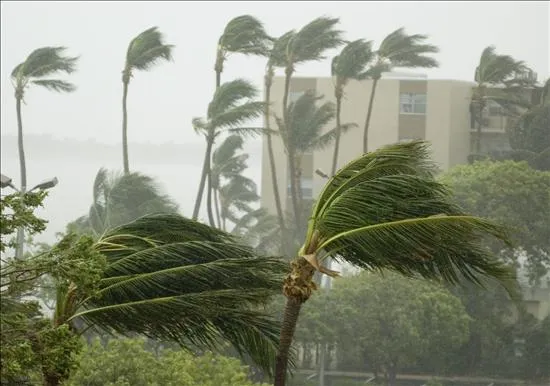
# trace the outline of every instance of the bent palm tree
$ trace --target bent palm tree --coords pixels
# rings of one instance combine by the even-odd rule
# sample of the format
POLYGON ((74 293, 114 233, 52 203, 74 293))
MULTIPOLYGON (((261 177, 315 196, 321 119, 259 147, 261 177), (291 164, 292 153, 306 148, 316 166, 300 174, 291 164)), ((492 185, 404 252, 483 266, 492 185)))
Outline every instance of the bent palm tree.
POLYGON ((239 218, 243 215, 253 212, 253 208, 249 205, 256 203, 260 198, 257 193, 257 187, 253 180, 241 175, 237 175, 220 188, 220 204, 222 225, 222 229, 226 231, 226 224, 228 220, 235 224, 239 223, 239 218))
POLYGON ((331 171, 331 175, 335 174, 337 169, 340 139, 341 113, 342 99, 344 95, 344 88, 350 80, 365 80, 369 75, 366 67, 372 60, 374 56, 372 49, 372 42, 360 39, 349 43, 344 47, 339 55, 333 58, 331 69, 332 76, 335 81, 334 89, 334 93, 336 101, 336 123, 337 131, 335 139, 333 159, 331 171))
POLYGON ((476 154, 479 155, 481 151, 481 138, 483 126, 483 113, 487 107, 488 101, 496 102, 499 106, 509 110, 514 110, 518 107, 526 107, 527 103, 521 97, 521 91, 522 87, 531 85, 523 79, 519 75, 527 69, 526 65, 521 61, 517 61, 511 56, 497 54, 494 46, 487 46, 482 53, 475 74, 475 79, 476 85, 472 91, 472 113, 477 123, 476 128, 476 139, 475 146, 476 154), (497 88, 500 86, 505 86, 505 88, 497 88), (492 90, 488 88, 492 86, 492 90))
MULTIPOLYGON (((242 127, 242 125, 251 119, 256 118, 261 115, 264 108, 264 103, 250 100, 257 96, 257 91, 253 85, 246 81, 239 79, 222 84, 215 92, 212 101, 209 103, 206 120, 198 118, 193 118, 193 126, 196 132, 203 134, 206 140, 206 148, 201 177, 194 209, 193 214, 193 220, 197 219, 207 178, 210 173, 211 165, 212 148, 216 139, 224 132, 240 134, 258 134, 264 131, 260 128, 242 127)), ((211 206, 207 206, 207 212, 209 220, 211 226, 215 226, 214 218, 211 206)))
POLYGON ((121 175, 110 173, 102 167, 97 173, 93 187, 93 202, 87 215, 80 218, 74 223, 69 226, 79 233, 89 233, 99 237, 109 230, 135 220, 146 215, 163 213, 170 214, 178 212, 178 205, 168 196, 161 193, 155 180, 148 176, 135 172, 121 175))
POLYGON ((23 129, 21 109, 21 103, 24 99, 24 95, 27 88, 31 85, 37 85, 56 92, 73 92, 76 88, 72 83, 59 79, 52 79, 48 77, 62 73, 70 74, 75 71, 78 57, 69 57, 64 55, 65 47, 43 47, 35 50, 27 57, 25 61, 19 64, 12 70, 11 77, 15 90, 16 107, 18 130, 18 143, 20 167, 21 179, 21 189, 22 193, 26 193, 27 182, 26 166, 23 139, 23 129))
MULTIPOLYGON (((313 90, 309 90, 300 96, 295 102, 291 102, 285 110, 286 119, 275 117, 287 156, 290 174, 290 189, 295 192, 296 199, 292 201, 296 224, 298 230, 302 225, 303 199, 301 185, 301 178, 302 172, 301 161, 304 154, 325 148, 333 142, 338 132, 337 128, 332 129, 323 134, 326 125, 335 118, 335 103, 325 102, 318 107, 317 102, 321 100, 324 96, 317 96, 313 90)), ((356 124, 342 124, 339 130, 345 132, 356 124)))
POLYGON ((282 207, 277 176, 271 129, 271 114, 270 110, 271 98, 271 89, 275 72, 274 68, 284 66, 284 58, 289 39, 295 34, 295 31, 289 31, 274 41, 273 45, 269 54, 264 81, 265 93, 264 100, 265 104, 264 115, 265 134, 267 142, 268 155, 274 199, 278 223, 280 231, 280 252, 285 255, 289 255, 288 245, 285 241, 286 229, 285 219, 282 207))
MULTIPOLYGON (((92 244, 87 244, 92 254, 96 254, 105 261, 98 272, 99 277, 91 292, 84 282, 59 280, 54 326, 68 325, 76 334, 75 322, 121 334, 138 333, 153 339, 173 341, 187 348, 219 349, 224 340, 230 342, 241 355, 246 355, 271 374, 277 339, 278 325, 258 309, 278 290, 287 266, 281 260, 255 256, 251 248, 237 243, 231 235, 177 215, 156 215, 144 217, 110 231, 92 244)), ((82 245, 66 238, 63 242, 70 247, 51 251, 70 258, 58 260, 69 262, 71 256, 80 256, 82 245)), ((57 385, 63 380, 51 373, 49 386, 57 385)))
MULTIPOLYGON (((334 28, 339 22, 338 18, 319 17, 303 27, 298 32, 291 31, 285 38, 286 47, 282 51, 284 54, 281 62, 275 64, 284 66, 285 72, 285 80, 282 104, 282 118, 287 128, 291 127, 288 121, 287 109, 291 78, 295 70, 295 65, 309 61, 316 61, 324 59, 324 54, 327 50, 335 48, 339 46, 343 43, 342 32, 334 28)), ((297 220, 301 217, 298 204, 298 192, 291 181, 291 195, 295 217, 297 220)), ((292 152, 293 148, 288 148, 288 159, 292 160, 296 157, 292 152)))
POLYGON ((436 46, 424 43, 428 36, 419 34, 409 35, 406 34, 404 28, 399 28, 385 37, 375 54, 376 58, 373 65, 368 69, 368 77, 373 80, 366 118, 364 127, 363 148, 365 154, 368 150, 368 133, 375 95, 378 82, 381 78, 382 74, 391 70, 396 67, 407 68, 429 68, 438 67, 438 62, 432 58, 425 55, 427 54, 440 52, 436 46))
POLYGON ((160 61, 164 60, 168 61, 172 59, 172 53, 173 45, 164 44, 162 32, 158 31, 158 27, 152 27, 142 32, 131 41, 127 49, 125 66, 122 72, 123 91, 122 106, 123 117, 122 118, 122 130, 123 164, 125 174, 129 174, 129 162, 127 136, 127 101, 128 87, 134 71, 138 70, 143 71, 149 70, 160 61))
POLYGON ((286 364, 301 306, 308 300, 315 288, 313 277, 316 270, 334 277, 336 272, 327 269, 320 264, 329 256, 367 270, 378 270, 387 269, 408 276, 418 276, 457 284, 462 278, 479 284, 479 274, 499 279, 509 285, 514 278, 513 273, 492 255, 489 249, 482 246, 482 238, 490 236, 507 242, 508 238, 502 228, 486 220, 469 216, 452 203, 450 192, 433 177, 435 167, 429 159, 427 144, 418 140, 408 143, 392 145, 363 155, 346 165, 330 178, 320 195, 311 214, 304 243, 291 265, 291 271, 284 281, 283 290, 287 299, 276 361, 275 386, 284 386, 286 377, 286 364))

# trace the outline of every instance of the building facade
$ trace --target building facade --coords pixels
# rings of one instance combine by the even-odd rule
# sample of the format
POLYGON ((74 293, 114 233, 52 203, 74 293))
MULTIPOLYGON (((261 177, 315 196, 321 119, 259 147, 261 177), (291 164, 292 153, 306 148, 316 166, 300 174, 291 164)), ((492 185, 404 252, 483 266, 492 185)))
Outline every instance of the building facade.
MULTIPOLYGON (((444 171, 458 164, 466 163, 476 137, 475 126, 470 113, 470 104, 473 82, 451 80, 432 80, 416 77, 386 77, 378 82, 368 137, 368 150, 372 151, 384 145, 414 139, 424 139, 430 141, 433 158, 444 171)), ((346 87, 342 106, 341 123, 354 123, 358 125, 341 137, 338 168, 362 154, 363 130, 372 84, 370 80, 362 81, 350 81, 346 87)), ((318 169, 328 174, 332 166, 333 146, 302 157, 302 194, 305 199, 312 199, 317 195, 324 184, 323 178, 314 172, 318 169)), ((498 105, 489 105, 485 112, 481 140, 481 153, 497 150, 507 150, 509 146, 506 132, 507 118, 502 115, 498 105)), ((326 100, 334 101, 334 84, 332 78, 316 78, 296 77, 291 80, 289 100, 294 100, 307 90, 314 90, 326 100)), ((279 191, 284 209, 290 210, 289 174, 283 145, 279 137, 273 136, 273 143, 279 191)), ((262 206, 275 214, 271 174, 266 140, 264 136, 262 164, 262 206)), ((282 116, 282 101, 284 89, 284 77, 275 77, 272 89, 272 113, 282 116)), ((332 121, 326 129, 330 131, 336 124, 332 121)), ((271 128, 277 127, 272 117, 271 128)))

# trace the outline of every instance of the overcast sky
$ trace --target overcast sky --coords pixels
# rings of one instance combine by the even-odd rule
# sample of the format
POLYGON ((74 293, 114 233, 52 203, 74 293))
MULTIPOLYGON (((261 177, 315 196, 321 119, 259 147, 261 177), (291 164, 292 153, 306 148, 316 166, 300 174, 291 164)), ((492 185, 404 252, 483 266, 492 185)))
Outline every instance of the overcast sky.
MULTIPOLYGON (((166 37, 166 42, 175 45, 173 63, 163 63, 146 73, 136 73, 130 85, 128 102, 129 116, 129 138, 131 142, 203 144, 203 139, 195 134, 189 123, 194 116, 203 116, 213 91, 215 81, 213 67, 217 40, 227 22, 238 15, 252 14, 264 22, 269 34, 278 36, 291 29, 298 29, 316 17, 324 15, 339 17, 347 39, 365 38, 378 44, 385 35, 403 25, 408 32, 428 34, 432 43, 440 47, 440 68, 426 71, 430 78, 471 80, 481 51, 489 44, 495 45, 499 53, 509 54, 528 63, 542 79, 549 76, 549 2, 457 2, 206 2, 81 2, 3 2, 1 6, 1 134, 16 134, 16 124, 13 91, 9 78, 10 71, 33 50, 43 46, 67 46, 69 54, 81 56, 76 73, 67 77, 79 87, 73 95, 57 95, 43 90, 33 89, 27 93, 23 109, 24 129, 27 134, 48 134, 58 138, 92 139, 111 144, 121 142, 121 73, 128 43, 137 34, 152 26, 158 26, 166 37)), ((234 55, 227 61, 221 81, 243 76, 261 86, 265 59, 234 55)), ((296 76, 328 76, 329 60, 297 67, 296 76)), ((197 146, 197 158, 186 165, 194 168, 191 178, 199 174, 201 146, 197 146)), ((260 163, 258 142, 249 148, 255 149, 251 162, 260 163)), ((2 159, 11 164, 1 170, 17 170, 16 158, 2 159)), ((28 167, 33 171, 32 154, 27 154, 28 167)), ((186 213, 192 204, 182 203, 186 213)), ((120 164, 99 166, 103 166, 120 168, 120 164)))

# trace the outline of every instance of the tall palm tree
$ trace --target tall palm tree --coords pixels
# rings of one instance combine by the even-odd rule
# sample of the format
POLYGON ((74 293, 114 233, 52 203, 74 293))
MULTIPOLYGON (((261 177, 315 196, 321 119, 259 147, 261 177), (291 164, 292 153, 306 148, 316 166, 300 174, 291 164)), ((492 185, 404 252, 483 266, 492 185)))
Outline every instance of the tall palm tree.
POLYGON ((102 167, 96 175, 93 187, 93 202, 87 215, 80 218, 74 223, 69 225, 69 229, 82 233, 89 233, 99 237, 109 230, 135 220, 146 215, 163 213, 170 214, 177 213, 178 205, 168 196, 161 193, 156 181, 151 177, 135 172, 121 175, 109 172, 102 167))
POLYGON ((264 100, 265 104, 264 115, 264 123, 265 129, 264 134, 266 138, 272 185, 277 218, 280 231, 280 252, 284 255, 290 255, 291 251, 288 248, 289 245, 285 241, 287 231, 286 228, 284 213, 282 207, 277 176, 271 128, 271 113, 270 109, 271 101, 271 89, 275 72, 275 67, 280 67, 284 66, 284 59, 289 39, 295 34, 295 31, 289 31, 274 41, 273 45, 269 53, 264 80, 265 93, 264 100))
POLYGON ((429 68, 438 67, 438 62, 425 54, 436 53, 440 50, 436 46, 424 43, 428 36, 419 34, 409 35, 406 34, 404 28, 399 28, 386 36, 375 53, 375 58, 373 64, 368 71, 368 77, 372 79, 372 85, 367 114, 364 127, 363 148, 363 152, 368 152, 368 133, 375 95, 378 82, 381 78, 382 74, 391 70, 396 67, 401 68, 429 68))
POLYGON ((285 386, 287 360, 301 306, 310 298, 314 289, 313 275, 317 271, 335 277, 337 272, 326 269, 321 263, 329 256, 367 270, 391 270, 407 276, 417 276, 456 284, 463 278, 478 284, 481 276, 495 277, 511 288, 515 280, 513 272, 496 258, 481 243, 488 236, 508 242, 505 230, 489 221, 464 214, 452 201, 451 193, 434 178, 435 165, 430 161, 428 145, 420 140, 383 147, 374 152, 364 154, 345 166, 329 179, 313 208, 307 228, 307 235, 297 257, 291 262, 291 271, 284 280, 283 291, 287 299, 283 318, 279 349, 276 360, 275 386, 285 386))
POLYGON ((369 75, 367 68, 368 64, 372 61, 374 54, 372 51, 372 42, 360 39, 351 42, 346 45, 339 54, 333 58, 331 69, 332 76, 334 80, 334 92, 336 103, 336 124, 337 130, 334 147, 334 153, 331 171, 331 175, 335 175, 337 168, 340 139, 341 113, 342 99, 344 95, 344 90, 349 80, 365 80, 369 75))
MULTIPOLYGON (((238 79, 233 81, 222 84, 215 92, 213 98, 208 107, 206 120, 199 118, 193 118, 193 126, 196 132, 203 134, 206 140, 206 148, 201 177, 194 209, 193 214, 193 220, 197 219, 207 178, 210 173, 211 163, 212 149, 216 139, 224 132, 235 133, 240 135, 249 134, 260 134, 264 130, 261 128, 245 127, 241 126, 251 119, 261 116, 265 103, 251 100, 257 96, 257 89, 250 83, 242 79, 238 79)), ((209 221, 211 226, 215 226, 215 221, 212 211, 212 207, 207 205, 207 210, 209 221)))
MULTIPOLYGON (((58 264, 54 265, 57 296, 57 302, 52 327, 68 326, 72 334, 82 334, 77 326, 95 327, 124 335, 132 333, 144 335, 149 338, 175 342, 186 348, 221 349, 223 341, 231 343, 239 354, 248 356, 259 366, 271 373, 277 342, 278 324, 259 310, 279 288, 288 265, 279 259, 255 256, 252 248, 237 243, 231 235, 177 215, 164 215, 147 216, 109 231, 97 240, 68 236, 49 252, 58 264), (79 259, 86 259, 86 267, 94 267, 94 281, 89 275, 64 275, 82 265, 79 259)), ((44 374, 48 386, 58 386, 69 374, 48 373, 44 374)), ((10 277, 10 268, 2 267, 2 278, 10 277)))
POLYGON ((16 107, 18 130, 18 143, 20 167, 21 179, 21 192, 25 194, 27 186, 27 177, 23 138, 23 126, 22 119, 21 104, 24 100, 25 91, 32 85, 41 86, 51 91, 60 92, 73 92, 76 88, 73 84, 61 79, 49 78, 60 73, 72 74, 76 69, 77 57, 64 56, 65 47, 43 47, 35 50, 27 57, 25 61, 19 64, 12 70, 11 77, 15 90, 16 107))
MULTIPOLYGON (((298 228, 302 225, 302 200, 301 178, 302 172, 301 161, 304 154, 323 149, 332 144, 338 132, 337 128, 332 129, 323 134, 326 125, 334 119, 335 113, 335 106, 333 102, 324 102, 318 106, 318 102, 324 97, 316 95, 314 90, 305 91, 296 101, 290 103, 285 110, 285 119, 276 117, 278 127, 288 158, 291 191, 295 192, 292 201, 296 224, 298 228)), ((342 124, 339 131, 345 131, 354 126, 354 124, 342 124)))
POLYGON ((476 84, 472 91, 472 111, 474 118, 477 123, 476 128, 476 132, 475 151, 478 156, 481 151, 481 138, 483 126, 483 113, 487 107, 489 101, 495 102, 502 107, 510 111, 522 106, 526 107, 527 102, 522 98, 521 93, 523 87, 531 85, 529 80, 519 76, 528 69, 522 61, 517 61, 511 56, 497 54, 494 46, 487 46, 482 53, 475 74, 475 80, 476 84))
POLYGON ((213 151, 212 157, 211 176, 215 215, 216 215, 216 226, 221 229, 221 223, 219 199, 219 191, 222 185, 222 180, 232 179, 233 177, 240 176, 247 166, 246 161, 248 158, 248 154, 236 154, 238 150, 241 150, 244 142, 243 138, 238 135, 230 135, 219 145, 217 149, 213 151))
POLYGON ((125 174, 130 173, 129 164, 127 134, 127 103, 128 87, 133 74, 136 70, 147 71, 163 60, 167 61, 172 60, 172 55, 173 45, 164 44, 164 37, 157 27, 153 27, 144 31, 130 41, 127 51, 125 64, 122 73, 123 90, 122 107, 123 116, 122 119, 122 130, 123 164, 125 174))

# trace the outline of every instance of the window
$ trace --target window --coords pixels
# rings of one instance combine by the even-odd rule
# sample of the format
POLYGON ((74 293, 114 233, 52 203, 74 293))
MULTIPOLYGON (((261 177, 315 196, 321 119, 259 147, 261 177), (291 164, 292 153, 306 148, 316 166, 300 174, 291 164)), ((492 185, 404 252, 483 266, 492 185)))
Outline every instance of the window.
POLYGON ((491 117, 503 116, 503 109, 501 105, 495 101, 489 100, 487 105, 488 115, 491 117))
MULTIPOLYGON (((303 177, 302 179, 301 177, 302 198, 305 199, 312 199, 313 197, 313 182, 312 178, 307 178, 303 177)), ((287 188, 287 197, 291 197, 292 193, 291 192, 291 186, 289 181, 287 188)))
POLYGON ((400 114, 426 114, 426 94, 404 93, 400 93, 400 114))

